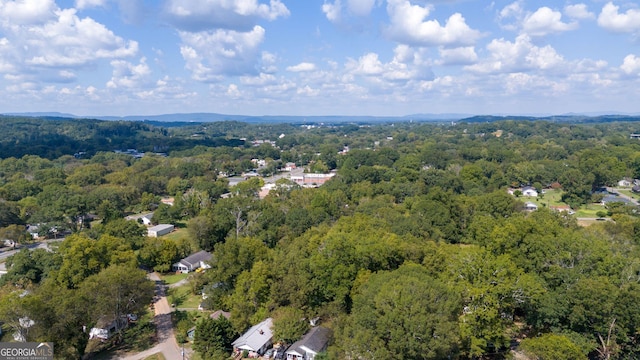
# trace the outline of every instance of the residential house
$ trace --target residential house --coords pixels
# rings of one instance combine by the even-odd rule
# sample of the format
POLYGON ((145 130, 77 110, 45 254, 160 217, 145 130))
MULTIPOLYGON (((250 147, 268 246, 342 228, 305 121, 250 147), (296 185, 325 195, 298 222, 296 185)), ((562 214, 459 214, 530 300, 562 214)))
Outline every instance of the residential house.
POLYGON ((313 360, 317 354, 325 350, 327 347, 331 334, 329 328, 319 327, 315 327, 305 334, 303 338, 291 345, 285 353, 287 360, 313 360))
POLYGON ((554 205, 550 206, 550 209, 559 212, 565 212, 570 215, 571 215, 575 214, 575 210, 574 212, 569 205, 561 205, 553 206, 554 205))
POLYGON ((170 233, 175 229, 174 225, 170 224, 160 224, 150 228, 147 230, 148 232, 147 236, 150 237, 156 237, 156 238, 170 233))
POLYGON ((538 205, 534 203, 530 202, 526 202, 524 205, 524 209, 527 211, 533 211, 538 210, 538 205))
POLYGON ((211 319, 216 320, 220 318, 221 317, 225 317, 226 319, 230 319, 231 314, 228 312, 227 312, 220 310, 218 310, 209 315, 209 316, 211 319))
POLYGON ((245 350, 249 352, 249 356, 254 357, 259 355, 263 355, 266 350, 272 345, 272 340, 273 336, 272 329, 273 324, 272 322, 272 318, 267 318, 266 320, 252 327, 232 343, 235 354, 241 353, 245 350))
POLYGON ((172 265, 172 270, 181 272, 186 273, 193 271, 199 268, 205 269, 210 268, 210 265, 206 263, 211 259, 212 255, 210 253, 203 250, 193 254, 187 257, 172 265))
POLYGON ((113 320, 109 320, 104 317, 98 320, 95 327, 91 328, 89 335, 89 340, 93 339, 108 340, 115 332, 128 326, 129 321, 128 316, 124 315, 119 318, 121 319, 113 320))
POLYGON ((296 169, 296 164, 293 162, 287 162, 285 165, 284 170, 289 172, 295 169, 296 169))
POLYGON ((618 181, 617 185, 619 186, 617 187, 631 187, 633 184, 633 179, 629 178, 625 178, 623 179, 618 181))
POLYGON ((127 220, 132 220, 140 222, 146 226, 148 226, 152 225, 152 221, 153 213, 148 213, 146 214, 130 215, 124 218, 127 220))
POLYGON ((534 187, 528 186, 524 186, 521 191, 523 196, 532 197, 536 197, 538 196, 538 192, 534 187))

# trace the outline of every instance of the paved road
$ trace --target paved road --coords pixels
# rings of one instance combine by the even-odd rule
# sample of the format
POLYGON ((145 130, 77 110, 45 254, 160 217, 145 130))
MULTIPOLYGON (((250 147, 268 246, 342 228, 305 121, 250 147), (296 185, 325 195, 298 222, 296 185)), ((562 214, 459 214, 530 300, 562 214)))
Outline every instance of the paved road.
POLYGON ((617 196, 628 200, 632 202, 633 204, 638 205, 639 205, 639 202, 635 199, 631 197, 620 192, 620 190, 630 190, 628 189, 611 188, 607 187, 607 191, 611 193, 615 193, 618 194, 617 196))
POLYGON ((162 285, 159 277, 157 273, 149 273, 148 278, 156 282, 156 293, 160 298, 155 304, 155 314, 154 321, 156 325, 157 332, 158 344, 151 348, 142 352, 125 356, 117 356, 112 359, 135 360, 140 360, 157 353, 161 352, 167 360, 190 359, 190 353, 186 351, 183 358, 181 347, 179 347, 174 334, 171 319, 171 312, 173 311, 168 302, 166 296, 166 286, 162 285))
POLYGON ((0 260, 8 258, 8 257, 13 255, 18 252, 24 248, 27 248, 32 250, 38 248, 42 248, 48 250, 50 250, 49 246, 48 248, 49 243, 55 242, 59 242, 64 240, 64 238, 59 238, 61 239, 51 239, 40 242, 29 243, 18 249, 8 251, 0 252, 0 260))

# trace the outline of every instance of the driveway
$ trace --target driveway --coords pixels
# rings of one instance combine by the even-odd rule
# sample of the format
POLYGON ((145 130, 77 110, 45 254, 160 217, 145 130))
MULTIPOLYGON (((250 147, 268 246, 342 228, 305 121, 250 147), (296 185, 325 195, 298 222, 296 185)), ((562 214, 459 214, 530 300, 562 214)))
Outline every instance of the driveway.
POLYGON ((137 360, 141 360, 151 355, 161 352, 167 360, 172 360, 189 359, 191 354, 186 350, 183 356, 181 347, 179 347, 174 334, 171 319, 171 313, 173 310, 169 304, 166 297, 166 286, 162 285, 160 278, 157 273, 149 273, 148 278, 156 282, 156 294, 160 298, 155 304, 155 314, 154 321, 156 325, 158 344, 149 349, 139 353, 115 357, 112 359, 137 360))

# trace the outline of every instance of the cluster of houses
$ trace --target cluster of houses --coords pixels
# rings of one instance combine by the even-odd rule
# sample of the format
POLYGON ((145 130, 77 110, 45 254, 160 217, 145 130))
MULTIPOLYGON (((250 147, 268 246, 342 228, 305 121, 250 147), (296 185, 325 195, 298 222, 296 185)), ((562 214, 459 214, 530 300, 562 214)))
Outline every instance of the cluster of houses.
POLYGON ((273 322, 271 318, 267 319, 249 329, 232 343, 234 354, 236 356, 245 353, 251 358, 255 358, 267 355, 276 359, 299 360, 313 360, 316 356, 327 348, 331 335, 331 331, 327 328, 320 326, 314 326, 300 339, 290 346, 273 343, 273 331, 272 333, 273 322))

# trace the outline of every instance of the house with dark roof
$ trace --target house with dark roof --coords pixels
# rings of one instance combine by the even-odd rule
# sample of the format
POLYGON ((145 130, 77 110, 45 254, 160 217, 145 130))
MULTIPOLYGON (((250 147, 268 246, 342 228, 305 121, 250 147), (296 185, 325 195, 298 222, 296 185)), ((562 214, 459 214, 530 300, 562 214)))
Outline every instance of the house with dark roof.
POLYGON ((313 328, 305 334, 303 338, 291 345, 285 353, 287 360, 313 360, 317 354, 325 350, 329 342, 331 335, 330 329, 319 326, 313 328))
POLYGON ((210 253, 203 250, 193 254, 187 257, 172 265, 172 270, 181 272, 186 273, 193 271, 199 268, 207 269, 211 267, 207 262, 213 257, 210 253))
POLYGON ((263 355, 268 348, 271 347, 273 335, 272 330, 273 323, 272 322, 272 318, 267 318, 266 320, 252 327, 232 343, 235 354, 241 353, 245 350, 249 352, 249 357, 255 357, 259 355, 263 355))

